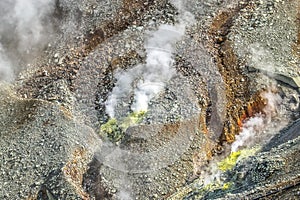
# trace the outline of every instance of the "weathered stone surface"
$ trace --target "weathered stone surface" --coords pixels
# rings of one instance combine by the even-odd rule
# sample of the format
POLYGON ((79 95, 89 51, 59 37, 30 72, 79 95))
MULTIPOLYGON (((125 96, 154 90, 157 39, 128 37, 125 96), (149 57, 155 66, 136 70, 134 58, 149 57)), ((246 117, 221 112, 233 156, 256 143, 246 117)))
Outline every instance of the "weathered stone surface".
POLYGON ((252 199, 268 198, 275 199, 297 199, 300 191, 299 183, 300 179, 299 175, 300 171, 299 159, 300 151, 300 130, 295 131, 294 127, 299 126, 299 120, 298 120, 279 133, 264 147, 262 151, 240 162, 230 171, 225 175, 224 182, 230 183, 229 188, 225 190, 221 189, 211 191, 203 192, 200 195, 196 193, 189 195, 189 199, 242 199, 245 197, 252 199), (290 138, 290 140, 282 140, 282 138, 290 138))
MULTIPOLYGON (((249 67, 273 67, 274 71, 289 76, 299 75, 299 2, 295 0, 285 1, 281 0, 221 1, 217 0, 201 1, 186 0, 183 7, 194 15, 195 23, 187 28, 184 36, 176 45, 174 55, 176 74, 166 86, 167 90, 161 93, 149 103, 149 111, 142 125, 130 127, 120 145, 103 144, 95 134, 108 118, 105 112, 105 103, 116 82, 116 73, 120 70, 128 70, 139 64, 145 63, 146 58, 144 44, 147 34, 163 24, 172 24, 178 22, 179 10, 172 4, 177 1, 128 0, 96 1, 61 0, 55 3, 54 21, 57 31, 48 47, 34 59, 30 61, 31 68, 22 72, 12 86, 0 83, 0 199, 131 199, 152 199, 211 198, 241 199, 246 195, 255 198, 270 196, 277 198, 291 198, 299 193, 299 104, 299 98, 297 92, 256 71, 250 72, 249 67), (215 156, 222 153, 240 130, 243 120, 260 112, 265 102, 256 100, 260 91, 272 86, 277 88, 276 92, 283 98, 281 108, 285 111, 280 117, 288 122, 298 119, 292 127, 274 137, 262 152, 238 164, 235 169, 225 176, 229 182, 233 182, 231 190, 224 191, 216 190, 198 196, 196 189, 189 187, 191 182, 198 177, 204 165, 215 156), (184 193, 178 198, 174 195, 177 191, 184 193)), ((130 94, 122 104, 119 112, 124 115, 128 114, 132 101, 130 94)), ((279 120, 273 122, 275 127, 279 120)))
POLYGON ((0 194, 0 199, 24 199, 29 198, 45 199, 51 195, 56 199, 81 199, 85 194, 77 191, 74 186, 76 183, 73 176, 78 176, 85 173, 87 164, 91 159, 97 141, 91 129, 75 121, 70 112, 61 106, 40 100, 19 98, 11 86, 6 84, 0 83, 0 139, 1 143, 0 148, 1 161, 0 166, 0 183, 1 187, 0 194), (77 166, 75 174, 70 173, 73 169, 69 162, 83 163, 81 167, 77 166), (79 151, 83 153, 74 158, 73 154, 79 151))

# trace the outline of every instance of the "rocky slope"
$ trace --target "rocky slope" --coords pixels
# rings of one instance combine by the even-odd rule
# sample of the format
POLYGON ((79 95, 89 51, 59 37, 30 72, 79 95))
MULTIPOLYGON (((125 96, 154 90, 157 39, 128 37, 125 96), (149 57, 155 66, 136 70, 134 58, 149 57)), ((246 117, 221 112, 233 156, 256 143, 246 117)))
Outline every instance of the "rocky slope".
POLYGON ((87 169, 86 167, 92 158, 94 151, 93 146, 98 146, 99 142, 90 128, 76 122, 69 111, 62 107, 45 101, 34 99, 25 99, 19 98, 11 87, 5 84, 1 84, 0 98, 1 102, 0 112, 1 152, 1 199, 47 199, 47 196, 61 197, 59 199, 80 199, 88 195, 83 190, 81 184, 83 176, 87 169))
MULTIPOLYGON (((299 15, 300 7, 298 0, 257 0, 241 2, 237 1, 159 1, 146 0, 140 1, 127 0, 119 1, 63 1, 54 2, 50 20, 54 28, 48 44, 37 54, 22 54, 18 62, 25 67, 11 84, 0 83, 0 134, 1 140, 0 199, 202 199, 242 199, 247 196, 251 199, 266 197, 291 199, 299 195, 299 167, 298 163, 299 145, 299 88, 277 81, 275 74, 290 77, 300 76, 299 44, 300 38, 299 15), (172 53, 172 68, 175 72, 159 92, 149 101, 147 113, 138 124, 132 124, 124 133, 124 138, 115 144, 99 136, 100 127, 112 118, 106 112, 107 101, 117 85, 122 73, 132 77, 140 72, 136 69, 146 63, 151 48, 163 55, 172 53), (256 135, 243 145, 250 149, 256 142, 262 150, 236 164, 234 168, 220 175, 227 188, 213 187, 207 191, 207 183, 203 182, 205 170, 220 157, 226 157, 233 142, 239 139, 247 120, 260 116, 266 121, 256 135), (185 33, 172 48, 146 45, 156 31, 164 24, 172 28, 181 23, 185 25, 185 33), (292 124, 285 129, 286 124, 292 124)), ((127 96, 121 96, 122 102, 116 106, 117 121, 130 116, 134 97, 134 87, 139 85, 140 76, 128 84, 131 89, 127 96)), ((175 31, 168 29, 170 38, 175 31)))

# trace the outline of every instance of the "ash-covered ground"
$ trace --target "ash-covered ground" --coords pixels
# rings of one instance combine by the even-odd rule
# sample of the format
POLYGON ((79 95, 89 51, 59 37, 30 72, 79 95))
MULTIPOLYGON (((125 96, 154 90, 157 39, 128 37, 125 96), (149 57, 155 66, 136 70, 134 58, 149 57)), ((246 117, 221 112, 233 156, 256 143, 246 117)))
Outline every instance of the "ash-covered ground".
POLYGON ((299 105, 300 79, 300 4, 298 0, 262 0, 236 1, 216 0, 202 1, 164 0, 160 1, 150 0, 55 0, 39 1, 3 0, 0 4, 0 122, 0 199, 122 199, 256 199, 260 198, 283 199, 296 199, 299 194, 299 159, 300 109, 299 105))

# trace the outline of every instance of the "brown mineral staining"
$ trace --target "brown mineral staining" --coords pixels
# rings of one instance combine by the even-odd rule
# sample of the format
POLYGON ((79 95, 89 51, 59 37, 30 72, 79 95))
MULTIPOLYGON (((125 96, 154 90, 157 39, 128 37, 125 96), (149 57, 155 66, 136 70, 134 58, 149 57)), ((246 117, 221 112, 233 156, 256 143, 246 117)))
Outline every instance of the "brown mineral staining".
POLYGON ((257 94, 253 96, 249 102, 248 101, 245 107, 244 105, 244 108, 241 113, 236 120, 239 127, 242 128, 243 124, 243 121, 247 119, 248 118, 255 116, 258 113, 262 113, 263 111, 263 109, 266 104, 266 100, 261 97, 260 94, 257 94))
POLYGON ((17 92, 24 96, 26 95, 29 98, 37 98, 38 91, 34 88, 32 88, 32 85, 36 85, 39 87, 50 84, 54 80, 64 79, 68 81, 68 85, 71 91, 75 90, 76 85, 74 85, 74 81, 77 77, 77 72, 79 71, 81 63, 95 48, 106 40, 123 31, 131 25, 138 25, 137 19, 142 17, 153 6, 158 8, 166 6, 166 1, 146 1, 149 2, 145 4, 145 1, 136 1, 128 0, 123 2, 123 5, 119 9, 116 16, 109 20, 104 21, 99 27, 96 27, 91 31, 86 34, 83 39, 83 42, 79 42, 78 47, 74 48, 69 48, 69 52, 65 56, 62 61, 65 65, 60 65, 48 66, 42 67, 35 72, 33 76, 30 80, 25 80, 24 86, 17 92), (44 71, 50 72, 47 76, 44 75, 44 71))
POLYGON ((249 99, 250 99, 250 95, 248 87, 248 81, 247 77, 243 74, 240 68, 240 62, 234 52, 232 46, 232 42, 227 39, 227 35, 230 31, 234 17, 238 12, 240 8, 237 8, 231 11, 222 11, 214 18, 209 30, 210 40, 209 42, 211 54, 213 55, 216 63, 220 72, 225 83, 227 103, 226 108, 227 108, 226 119, 224 126, 223 133, 221 137, 221 141, 234 142, 234 137, 239 131, 239 121, 238 123, 239 113, 243 112, 244 107, 249 99))
POLYGON ((96 28, 93 32, 88 34, 86 37, 86 43, 83 49, 87 54, 90 52, 98 45, 106 39, 109 38, 118 33, 125 30, 127 27, 133 24, 137 25, 138 21, 136 19, 140 17, 142 15, 148 10, 155 4, 161 4, 158 6, 164 6, 166 3, 166 1, 160 1, 160 3, 153 1, 147 1, 147 3, 144 2, 146 1, 140 1, 126 0, 128 1, 124 1, 122 6, 121 7, 117 12, 118 14, 113 19, 106 22, 100 27, 96 28))
POLYGON ((87 151, 83 148, 77 148, 73 153, 71 158, 62 169, 63 172, 68 181, 74 186, 78 194, 80 195, 82 199, 86 200, 90 199, 88 194, 86 193, 82 187, 84 173, 87 171, 87 166, 85 161, 87 158, 87 151))
POLYGON ((220 73, 225 83, 227 103, 226 108, 226 121, 224 122, 223 133, 220 139, 221 144, 224 141, 231 143, 235 140, 235 135, 239 133, 242 123, 246 118, 254 116, 256 113, 261 112, 264 105, 264 103, 259 94, 251 94, 248 87, 249 83, 249 79, 248 78, 240 67, 243 63, 238 59, 234 52, 232 42, 227 37, 230 31, 234 19, 242 7, 249 6, 246 4, 242 5, 238 6, 234 9, 227 11, 221 11, 212 21, 209 31, 210 38, 208 42, 210 47, 210 51, 214 58, 220 73))

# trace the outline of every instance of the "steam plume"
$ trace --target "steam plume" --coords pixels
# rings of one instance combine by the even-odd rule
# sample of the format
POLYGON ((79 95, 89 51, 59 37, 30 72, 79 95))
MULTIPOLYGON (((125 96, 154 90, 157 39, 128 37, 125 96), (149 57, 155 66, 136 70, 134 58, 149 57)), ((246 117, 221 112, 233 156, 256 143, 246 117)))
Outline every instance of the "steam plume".
POLYGON ((175 49, 175 45, 182 37, 185 31, 185 27, 188 23, 193 21, 193 17, 189 12, 184 12, 180 17, 180 23, 173 25, 168 25, 164 24, 159 27, 158 30, 150 34, 146 41, 144 46, 147 54, 146 64, 142 65, 138 65, 131 69, 125 72, 119 72, 116 74, 117 82, 115 87, 112 91, 106 102, 106 111, 110 117, 115 117, 115 111, 117 104, 121 102, 124 97, 128 96, 130 92, 134 92, 134 100, 131 109, 136 112, 147 110, 149 101, 159 93, 165 86, 168 81, 174 76, 176 72, 172 65, 174 61, 172 55, 175 49), (135 87, 133 81, 138 81, 135 87))
POLYGON ((235 152, 239 149, 237 148, 244 146, 248 147, 252 145, 263 137, 263 130, 265 129, 277 112, 277 109, 279 105, 282 100, 280 96, 277 94, 275 94, 270 91, 262 93, 262 97, 267 100, 267 103, 263 110, 263 114, 259 114, 249 119, 243 124, 243 128, 241 133, 240 134, 236 136, 236 141, 232 144, 231 148, 231 152, 235 152))
POLYGON ((3 48, 0 42, 0 80, 9 81, 11 81, 13 78, 14 77, 13 72, 12 66, 9 60, 6 56, 3 48))
POLYGON ((17 69, 16 62, 13 62, 18 55, 27 54, 34 50, 40 49, 42 47, 46 44, 52 29, 47 17, 54 9, 55 0, 2 0, 0 3, 0 21, 1 19, 0 28, 0 80, 12 81, 14 77, 14 72, 17 69))
MULTIPOLYGON (((228 154, 227 150, 230 150, 232 154, 232 152, 236 152, 243 149, 249 149, 253 147, 257 144, 261 145, 266 142, 277 132, 283 127, 285 122, 277 123, 269 123, 275 120, 274 118, 276 114, 282 114, 278 108, 282 100, 280 96, 270 91, 266 91, 261 94, 262 98, 264 98, 267 103, 264 108, 262 112, 244 122, 243 127, 239 135, 236 136, 235 142, 231 144, 231 149, 227 149, 227 146, 225 146, 225 150, 228 154)), ((208 166, 202 169, 201 175, 204 186, 205 185, 213 183, 219 183, 222 179, 222 172, 217 164, 225 158, 216 156, 211 161, 208 166)))

